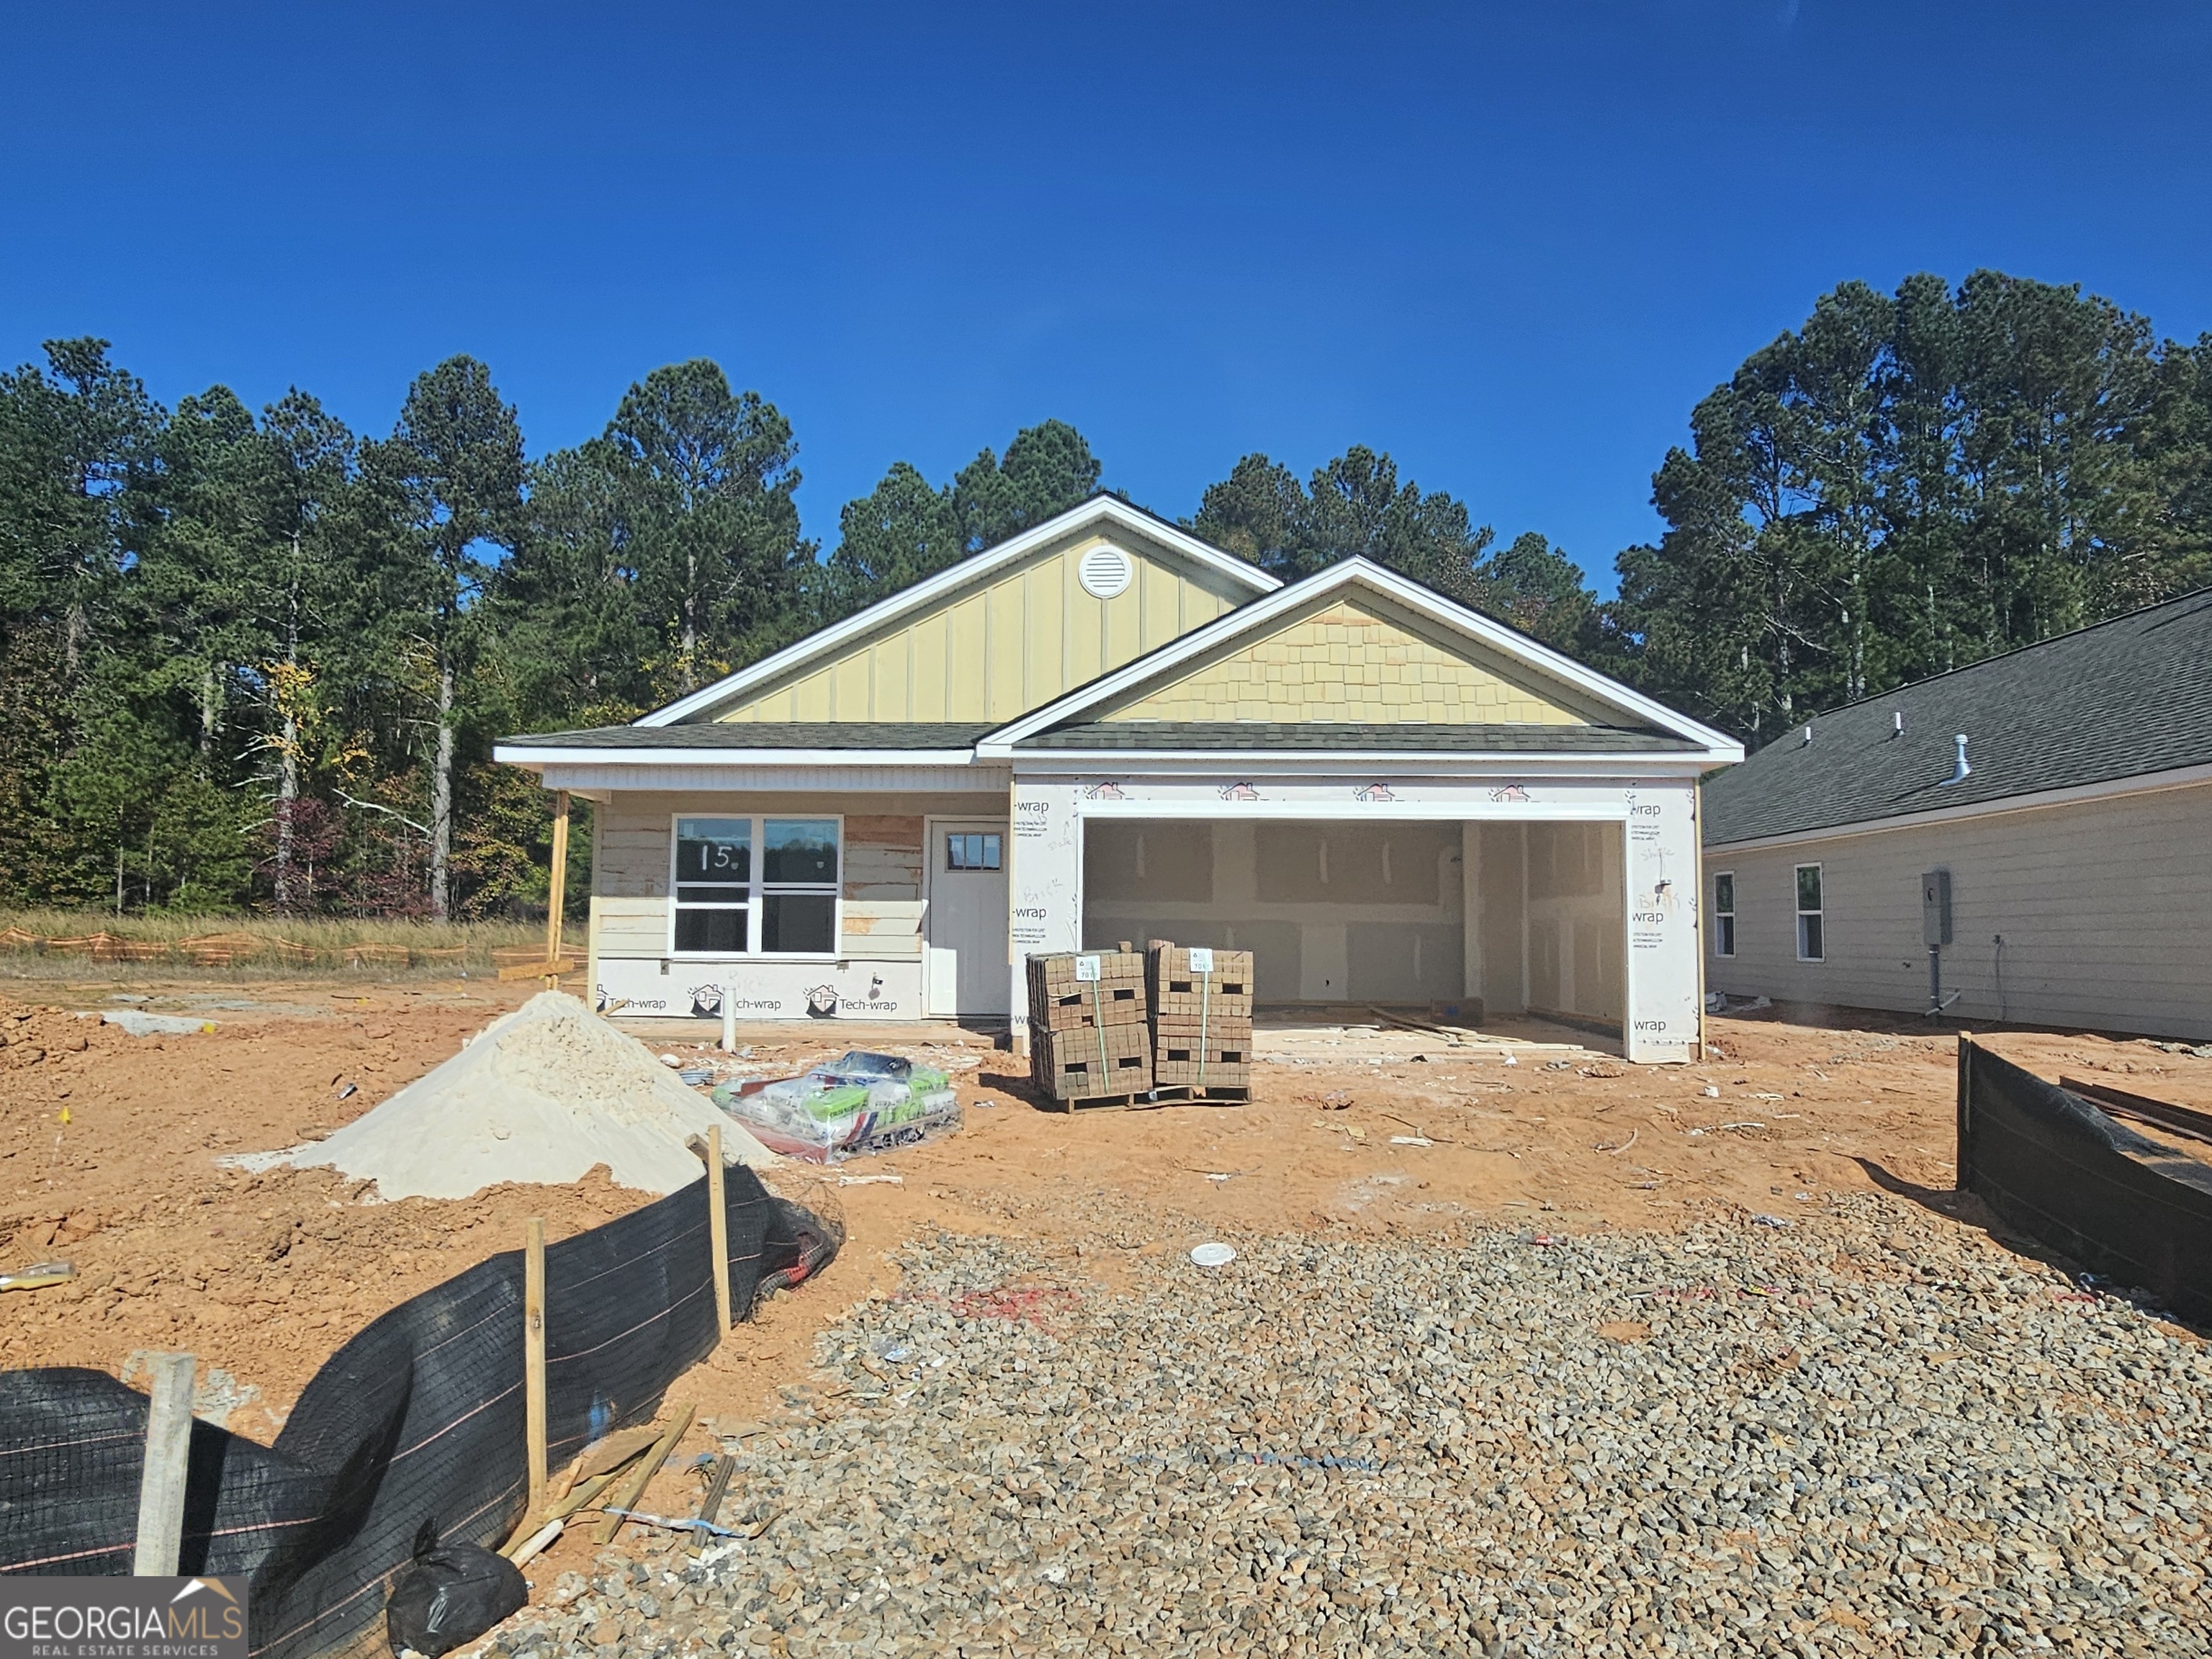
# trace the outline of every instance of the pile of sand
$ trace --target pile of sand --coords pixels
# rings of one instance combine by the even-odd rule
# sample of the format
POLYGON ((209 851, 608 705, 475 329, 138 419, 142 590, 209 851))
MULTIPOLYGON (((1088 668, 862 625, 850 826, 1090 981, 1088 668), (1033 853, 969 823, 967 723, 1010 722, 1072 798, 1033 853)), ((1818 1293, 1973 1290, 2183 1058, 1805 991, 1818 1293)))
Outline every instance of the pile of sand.
POLYGON ((701 1165, 685 1143, 720 1124, 726 1159, 753 1165, 779 1162, 741 1127, 675 1078, 645 1047, 608 1025, 574 996, 549 989, 483 1030, 454 1056, 339 1132, 267 1159, 304 1168, 333 1165, 348 1176, 373 1180, 381 1198, 461 1199, 499 1183, 567 1184, 603 1163, 617 1184, 665 1194, 698 1179, 701 1165))

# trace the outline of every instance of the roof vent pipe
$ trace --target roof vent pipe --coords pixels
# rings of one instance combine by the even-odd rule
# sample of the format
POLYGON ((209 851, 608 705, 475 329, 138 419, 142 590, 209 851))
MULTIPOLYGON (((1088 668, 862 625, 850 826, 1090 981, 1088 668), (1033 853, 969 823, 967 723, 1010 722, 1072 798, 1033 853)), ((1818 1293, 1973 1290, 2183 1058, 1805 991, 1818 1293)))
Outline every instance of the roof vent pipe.
POLYGON ((1809 723, 1804 726, 1802 737, 1801 746, 1809 746, 1813 740, 1813 726, 1809 723))
POLYGON ((1968 734, 1958 732, 1954 738, 1956 754, 1954 773, 1945 781, 1947 784, 1956 784, 1964 781, 1972 770, 1968 759, 1968 734))
POLYGON ((1905 718, 1901 709, 1893 712, 1893 738, 1901 738, 1905 731, 1905 718))

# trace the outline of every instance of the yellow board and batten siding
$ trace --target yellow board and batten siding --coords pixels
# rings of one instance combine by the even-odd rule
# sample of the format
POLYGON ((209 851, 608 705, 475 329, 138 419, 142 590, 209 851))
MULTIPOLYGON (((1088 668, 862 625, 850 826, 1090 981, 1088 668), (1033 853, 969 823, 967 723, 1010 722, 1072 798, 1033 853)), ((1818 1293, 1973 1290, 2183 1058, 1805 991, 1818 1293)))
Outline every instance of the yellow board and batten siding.
POLYGON ((1356 600, 1339 599, 1103 716, 1110 721, 1332 721, 1366 723, 1591 724, 1562 695, 1426 638, 1412 626, 1356 600))
POLYGON ((1010 720, 1215 618, 1249 596, 1223 577, 1115 540, 1135 567, 1130 586, 1112 599, 1099 600, 1081 587, 1077 571, 1083 555, 1107 540, 1094 537, 1040 555, 936 608, 889 624, 829 661, 794 669, 793 678, 748 697, 715 717, 728 722, 975 722, 1010 720))

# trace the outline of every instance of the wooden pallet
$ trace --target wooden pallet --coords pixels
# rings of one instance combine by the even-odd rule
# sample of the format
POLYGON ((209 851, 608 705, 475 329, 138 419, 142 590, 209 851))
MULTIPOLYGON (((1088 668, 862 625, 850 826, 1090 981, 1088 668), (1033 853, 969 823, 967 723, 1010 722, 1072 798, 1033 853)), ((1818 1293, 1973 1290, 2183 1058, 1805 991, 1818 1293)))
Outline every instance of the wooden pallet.
POLYGON ((1251 1087, 1217 1085, 1210 1082, 1206 1085, 1160 1084, 1155 1085, 1147 1100, 1152 1103, 1165 1103, 1178 1101, 1207 1103, 1235 1104, 1249 1103, 1253 1097, 1251 1087))
POLYGON ((1134 1109, 1144 1104, 1150 1097, 1150 1091, 1121 1094, 1076 1097, 1051 1097, 1063 1112, 1072 1114, 1079 1109, 1109 1108, 1134 1109))
POLYGON ((1155 1061, 1154 1071, 1154 1091, 1183 1087, 1199 1089, 1206 1093, 1221 1088, 1249 1091, 1252 1080, 1249 1063, 1210 1060, 1202 1066, 1194 1059, 1188 1060, 1155 1061))

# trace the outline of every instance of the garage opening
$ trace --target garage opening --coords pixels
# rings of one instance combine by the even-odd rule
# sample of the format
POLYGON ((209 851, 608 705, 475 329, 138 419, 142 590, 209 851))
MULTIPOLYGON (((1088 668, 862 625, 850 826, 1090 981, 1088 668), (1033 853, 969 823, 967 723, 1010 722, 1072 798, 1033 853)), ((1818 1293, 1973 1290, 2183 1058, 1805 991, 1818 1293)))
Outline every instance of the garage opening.
POLYGON ((1487 824, 1446 821, 1206 821, 1091 818, 1085 823, 1084 941, 1087 949, 1157 937, 1255 951, 1255 1000, 1267 1007, 1427 1006, 1480 998, 1487 1014, 1537 1014, 1618 1037, 1625 1005, 1626 915, 1620 824, 1565 823, 1487 824))

